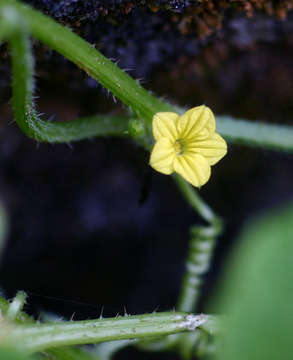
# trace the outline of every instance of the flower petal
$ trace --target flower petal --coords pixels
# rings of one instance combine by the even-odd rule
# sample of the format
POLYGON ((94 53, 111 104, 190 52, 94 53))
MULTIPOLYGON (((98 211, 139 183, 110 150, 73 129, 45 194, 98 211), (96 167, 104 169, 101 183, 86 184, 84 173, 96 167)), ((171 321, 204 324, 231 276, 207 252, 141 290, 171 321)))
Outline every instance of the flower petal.
POLYGON ((176 172, 182 176, 185 180, 189 182, 196 187, 200 187, 206 183, 209 179, 211 174, 211 170, 210 166, 207 161, 202 155, 198 154, 185 154, 182 156, 176 156, 173 163, 173 167, 176 172))
POLYGON ((202 105, 189 110, 181 116, 179 118, 177 121, 177 127, 179 132, 180 138, 188 139, 192 139, 198 136, 199 133, 201 133, 201 136, 208 137, 212 135, 215 131, 216 126, 215 119, 213 113, 210 108, 206 107, 207 106, 202 105))
POLYGON ((152 151, 150 159, 150 166, 154 168, 157 171, 167 175, 171 174, 174 171, 173 166, 173 162, 176 155, 175 154, 174 146, 173 144, 168 138, 164 137, 165 138, 162 138, 156 142, 152 151))
POLYGON ((179 116, 178 114, 171 112, 159 112, 154 115, 152 125, 154 138, 158 141, 159 140, 163 137, 169 138, 170 140, 175 141, 177 138, 178 132, 176 126, 176 121, 179 116))
POLYGON ((227 151, 227 143, 219 134, 215 133, 212 137, 204 140, 194 141, 188 144, 186 148, 187 153, 196 154, 194 153, 200 154, 205 157, 210 165, 214 165, 215 164, 226 155, 227 151))

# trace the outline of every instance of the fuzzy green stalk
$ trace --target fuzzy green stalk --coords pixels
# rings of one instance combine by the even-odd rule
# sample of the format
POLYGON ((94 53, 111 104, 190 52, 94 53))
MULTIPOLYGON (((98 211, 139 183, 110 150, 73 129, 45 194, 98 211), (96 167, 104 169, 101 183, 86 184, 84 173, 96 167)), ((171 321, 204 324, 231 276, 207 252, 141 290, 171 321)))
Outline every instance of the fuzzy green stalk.
POLYGON ((93 116, 67 122, 53 122, 40 120, 35 110, 33 99, 34 86, 33 69, 33 57, 31 51, 29 39, 25 31, 14 33, 9 42, 11 47, 13 79, 13 95, 12 100, 15 119, 22 131, 28 136, 43 142, 69 142, 97 136, 126 136, 128 129, 128 125, 129 117, 124 116, 93 116))
POLYGON ((179 312, 170 312, 168 313, 155 313, 146 315, 128 316, 123 317, 92 320, 69 322, 60 322, 52 324, 37 324, 30 326, 25 326, 19 325, 13 328, 8 324, 5 340, 7 344, 13 344, 23 350, 29 352, 42 351, 46 349, 62 346, 88 344, 117 340, 130 339, 142 339, 150 337, 163 336, 181 332, 192 331, 206 323, 208 327, 209 316, 205 315, 195 315, 179 312))
MULTIPOLYGON (((20 26, 17 16, 23 20, 22 28, 25 22, 32 35, 76 64, 110 91, 125 104, 130 107, 138 118, 136 121, 143 121, 148 140, 144 139, 144 144, 150 144, 151 130, 151 122, 153 114, 159 111, 166 111, 185 112, 182 108, 175 107, 153 96, 111 61, 106 58, 89 44, 65 27, 30 7, 14 0, 1 0, 0 9, 2 20, 8 20, 8 22, 0 24, 0 38, 2 25, 3 37, 13 34, 16 28, 20 26)), ((271 125, 263 123, 238 120, 228 116, 216 116, 218 132, 229 142, 287 151, 293 151, 293 128, 289 126, 271 125)), ((36 128, 39 141, 56 141, 49 138, 55 137, 57 142, 66 142, 99 135, 99 127, 95 129, 96 122, 92 116, 87 125, 87 119, 77 121, 70 125, 55 127, 60 123, 51 123, 47 126, 43 125, 36 128), (77 135, 85 128, 89 130, 83 135, 77 135), (46 136, 44 132, 52 132, 54 135, 46 136), (65 136, 65 132, 74 132, 65 136)), ((104 135, 116 134, 111 128, 110 132, 104 131, 104 135)), ((114 117, 112 122, 116 123, 120 120, 114 117)), ((111 116, 106 119, 111 123, 111 116)), ((118 130, 117 133, 119 137, 122 133, 118 130)), ((31 61, 26 65, 33 65, 31 61)), ((102 118, 95 118, 98 122, 102 118)), ((124 128, 128 127, 124 123, 124 128)))
POLYGON ((95 79, 115 96, 131 109, 136 116, 145 121, 145 125, 149 126, 155 113, 159 111, 169 111, 173 108, 168 104, 155 97, 142 87, 139 83, 124 72, 115 64, 104 56, 97 50, 77 35, 67 28, 59 24, 52 19, 24 4, 13 0, 1 0, 0 9, 6 6, 10 6, 17 11, 20 16, 24 18, 33 37, 39 40, 71 61, 84 70, 87 74, 95 79))
MULTIPOLYGON (((15 314, 11 320, 9 313, 12 304, 17 303, 23 306, 23 301, 18 302, 26 297, 25 293, 20 290, 10 304, 7 300, 0 296, 0 311, 3 318, 9 319, 9 321, 13 321, 13 324, 32 325, 36 322, 29 316, 21 310, 21 306, 17 306, 17 311, 13 313, 15 314)), ((75 347, 57 347, 59 348, 49 349, 45 352, 45 356, 46 356, 53 360, 100 360, 100 358, 97 354, 93 355, 84 349, 80 349, 75 347)))
POLYGON ((293 127, 284 125, 274 124, 268 124, 258 121, 251 121, 240 119, 236 119, 230 116, 216 116, 217 130, 227 141, 235 144, 244 145, 274 150, 292 152, 293 150, 293 127))

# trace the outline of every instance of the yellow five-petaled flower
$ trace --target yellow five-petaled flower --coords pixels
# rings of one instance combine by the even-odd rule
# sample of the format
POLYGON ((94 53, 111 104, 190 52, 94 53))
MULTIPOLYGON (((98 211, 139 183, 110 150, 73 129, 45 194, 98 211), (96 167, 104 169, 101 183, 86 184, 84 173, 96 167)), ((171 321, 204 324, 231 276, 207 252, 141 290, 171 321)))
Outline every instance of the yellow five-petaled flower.
POLYGON ((194 186, 199 187, 203 185, 209 180, 211 173, 211 166, 217 163, 220 159, 224 157, 227 151, 227 145, 224 139, 220 135, 215 132, 216 128, 216 124, 214 116, 211 110, 205 106, 199 106, 189 110, 180 116, 172 112, 160 112, 155 114, 153 118, 153 135, 156 141, 151 154, 150 165, 156 170, 164 174, 170 174, 174 172, 179 174, 194 186))

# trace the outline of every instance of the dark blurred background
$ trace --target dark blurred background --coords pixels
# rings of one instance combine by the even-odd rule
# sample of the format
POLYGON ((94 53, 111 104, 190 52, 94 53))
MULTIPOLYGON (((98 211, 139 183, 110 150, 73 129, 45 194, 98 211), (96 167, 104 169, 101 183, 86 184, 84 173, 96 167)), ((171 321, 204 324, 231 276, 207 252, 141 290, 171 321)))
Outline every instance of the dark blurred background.
MULTIPOLYGON (((201 221, 182 198, 171 178, 155 172, 148 166, 149 155, 130 140, 112 139, 97 139, 62 145, 39 144, 23 135, 16 124, 12 123, 9 54, 5 45, 0 50, 1 69, 0 74, 0 198, 9 216, 9 234, 0 266, 0 285, 8 298, 21 288, 30 294, 25 310, 37 316, 41 311, 56 313, 64 318, 85 319, 98 317, 103 309, 104 316, 114 316, 125 311, 131 314, 169 310, 175 306, 182 276, 189 235, 189 227, 201 221)), ((27 2, 71 28, 133 76, 141 80, 146 88, 176 104, 191 107, 205 103, 217 114, 227 114, 256 121, 284 124, 290 124, 293 117, 293 22, 293 1, 124 1, 60 1, 36 0, 27 2)), ((292 199, 293 155, 230 145, 228 155, 214 167, 211 181, 199 191, 202 196, 224 220, 226 230, 219 240, 212 269, 206 277, 199 311, 205 311, 205 304, 211 297, 226 257, 244 224, 257 214, 292 199)), ((46 119, 65 120, 96 113, 119 113, 124 110, 91 78, 48 48, 35 42, 38 107, 46 119)), ((170 355, 140 355, 141 359, 171 359, 170 355)), ((127 359, 138 358, 137 352, 127 352, 127 359)))

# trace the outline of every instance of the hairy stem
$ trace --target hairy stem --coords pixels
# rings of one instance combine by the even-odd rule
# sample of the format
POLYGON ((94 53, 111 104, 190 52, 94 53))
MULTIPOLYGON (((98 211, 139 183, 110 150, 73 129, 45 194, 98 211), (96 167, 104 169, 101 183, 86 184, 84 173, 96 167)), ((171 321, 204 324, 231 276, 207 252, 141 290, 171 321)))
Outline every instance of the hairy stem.
POLYGON ((171 109, 170 105, 153 96, 133 79, 123 71, 115 64, 105 57, 88 43, 67 28, 59 24, 52 19, 35 10, 30 7, 18 2, 14 0, 2 0, 0 7, 10 5, 15 9, 24 17, 33 36, 74 63, 99 82, 126 105, 131 108, 136 115, 141 118, 149 125, 154 114, 159 111, 167 111, 171 109))
POLYGON ((15 119, 22 130, 26 135, 39 141, 50 142, 68 142, 96 136, 126 136, 128 128, 128 122, 131 118, 124 116, 94 116, 66 122, 52 122, 40 120, 35 110, 33 99, 34 82, 33 75, 33 57, 31 51, 28 35, 23 31, 19 32, 10 37, 10 42, 12 58, 13 80, 13 96, 12 100, 14 109, 15 119))
MULTIPOLYGON (((59 348, 49 349, 46 352, 46 356, 53 360, 100 360, 100 357, 97 355, 93 355, 84 349, 79 349, 75 347, 57 347, 59 348)), ((8 312, 15 300, 21 298, 25 296, 23 292, 19 292, 16 296, 12 301, 12 303, 10 303, 2 297, 0 295, 0 311, 2 316, 6 318, 10 318, 8 312)), ((18 311, 14 314, 16 315, 13 319, 9 319, 10 321, 12 320, 14 324, 26 324, 26 326, 29 324, 33 326, 36 322, 18 307, 18 311)), ((0 327, 0 334, 1 332, 1 325, 0 327)), ((15 344, 12 345, 15 347, 15 344)))
MULTIPOLYGON (((147 138, 143 142, 150 145, 151 123, 153 114, 159 111, 170 111, 183 112, 185 109, 174 107, 153 96, 111 61, 106 58, 89 44, 65 27, 30 7, 14 0, 1 0, 0 9, 2 20, 8 20, 0 25, 0 37, 14 34, 15 28, 20 26, 17 16, 22 19, 21 32, 27 26, 32 35, 76 64, 110 91, 125 104, 131 108, 137 117, 143 120, 147 138)), ((235 119, 228 116, 217 116, 217 124, 218 132, 228 141, 234 143, 287 151, 293 151, 293 127, 268 124, 235 119)), ((70 125, 61 125, 57 123, 44 124, 40 122, 35 126, 35 132, 31 131, 29 136, 33 137, 35 135, 37 140, 44 141, 66 142, 99 135, 100 128, 95 128, 96 122, 92 116, 90 121, 79 120, 70 125), (54 134, 47 137, 45 132, 54 134), (78 135, 86 129, 83 135, 78 135)), ((23 65, 28 67, 27 78, 32 70, 32 60, 28 55, 19 59, 27 59, 23 65)), ((104 135, 117 135, 111 128, 110 132, 104 131, 104 135)), ((33 91, 33 86, 26 83, 27 89, 33 91)), ((28 111, 27 115, 36 116, 32 111, 28 111)), ((115 126, 118 119, 114 117, 113 121, 115 126)), ((109 123, 113 119, 108 118, 109 123)), ((121 135, 118 129, 117 134, 121 135)))
POLYGON ((217 124, 217 131, 229 142, 241 145, 245 145, 277 150, 293 152, 293 127, 289 126, 273 124, 268 124, 261 122, 238 119, 228 116, 216 116, 217 124))
POLYGON ((129 339, 141 339, 149 337, 162 336, 182 332, 195 330, 198 326, 203 326, 210 318, 205 315, 195 315, 177 312, 159 313, 147 315, 129 316, 116 318, 82 321, 35 325, 31 326, 18 326, 7 332, 6 342, 17 344, 20 348, 30 352, 41 351, 48 348, 60 346, 87 344, 116 340, 129 339))

